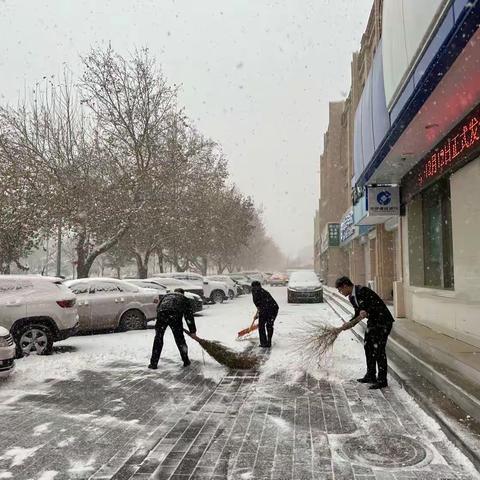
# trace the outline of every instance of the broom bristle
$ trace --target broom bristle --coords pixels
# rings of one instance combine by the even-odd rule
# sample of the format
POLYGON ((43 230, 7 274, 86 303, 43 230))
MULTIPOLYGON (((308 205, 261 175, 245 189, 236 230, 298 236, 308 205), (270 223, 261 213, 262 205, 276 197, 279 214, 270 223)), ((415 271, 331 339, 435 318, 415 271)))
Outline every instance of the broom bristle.
POLYGON ((302 331, 301 335, 297 336, 296 341, 299 346, 297 350, 302 356, 305 362, 316 365, 321 364, 325 356, 332 348, 334 343, 339 335, 339 331, 334 327, 324 324, 309 324, 309 327, 302 331))
POLYGON ((208 354, 214 359, 221 364, 232 369, 240 369, 244 370, 256 368, 258 364, 258 358, 254 355, 234 351, 217 341, 212 341, 197 337, 195 339, 208 354))

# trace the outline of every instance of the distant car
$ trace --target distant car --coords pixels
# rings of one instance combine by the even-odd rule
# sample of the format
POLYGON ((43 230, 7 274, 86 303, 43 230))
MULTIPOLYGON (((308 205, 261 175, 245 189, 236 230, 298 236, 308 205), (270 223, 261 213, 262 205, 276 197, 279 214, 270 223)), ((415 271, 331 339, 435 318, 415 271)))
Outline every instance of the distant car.
POLYGON ((287 291, 287 299, 288 303, 297 303, 303 300, 304 301, 323 302, 323 287, 316 275, 313 271, 296 271, 291 274, 288 282, 287 291))
POLYGON ((42 355, 51 353, 54 342, 65 339, 76 333, 79 325, 79 318, 77 310, 75 295, 63 285, 63 280, 59 278, 34 275, 0 275, 0 325, 9 331, 15 341, 17 357, 34 353, 42 355))
POLYGON ((202 297, 203 300, 204 291, 202 287, 192 283, 174 278, 163 277, 159 277, 155 276, 144 280, 148 281, 157 282, 168 290, 173 291, 177 288, 182 288, 186 292, 193 293, 202 297))
POLYGON ((258 281, 262 284, 266 283, 265 282, 265 278, 263 274, 261 272, 257 271, 244 271, 240 273, 246 276, 252 280, 253 281, 258 281))
POLYGON ((209 280, 217 281, 225 283, 228 287, 228 295, 231 301, 235 297, 239 295, 239 287, 237 283, 231 278, 227 275, 211 275, 205 278, 209 280))
POLYGON ((268 283, 272 286, 285 286, 288 284, 288 280, 289 280, 287 275, 283 273, 275 273, 270 276, 268 283))
MULTIPOLYGON (((161 283, 162 278, 157 280, 149 279, 132 279, 127 281, 128 282, 139 287, 145 288, 149 288, 157 290, 159 295, 160 301, 165 295, 174 289, 169 288, 161 283)), ((200 312, 203 308, 203 301, 201 296, 191 292, 185 291, 185 295, 191 302, 194 313, 200 312)))
POLYGON ((231 278, 241 287, 242 291, 242 293, 247 294, 251 293, 251 286, 252 280, 246 276, 241 274, 232 273, 232 274, 227 275, 231 278))
POLYGON ((222 303, 228 296, 228 287, 225 283, 212 280, 209 280, 201 275, 193 272, 171 272, 169 273, 157 274, 152 277, 155 278, 169 278, 184 281, 193 284, 202 289, 202 294, 206 302, 217 303, 222 303))
POLYGON ((15 343, 12 337, 7 329, 3 327, 0 327, 0 378, 8 377, 14 368, 14 362, 16 351, 15 343))
POLYGON ((89 278, 66 281, 65 285, 76 295, 79 315, 79 330, 85 332, 100 330, 112 330, 125 331, 146 328, 147 322, 156 318, 156 309, 159 302, 159 296, 157 290, 138 287, 123 280, 104 277, 89 278))

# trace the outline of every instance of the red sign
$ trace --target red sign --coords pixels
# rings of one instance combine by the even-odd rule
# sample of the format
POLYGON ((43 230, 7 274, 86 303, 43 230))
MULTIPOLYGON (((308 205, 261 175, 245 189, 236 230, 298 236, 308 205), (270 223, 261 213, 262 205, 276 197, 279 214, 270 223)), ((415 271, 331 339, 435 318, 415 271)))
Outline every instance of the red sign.
POLYGON ((480 144, 480 130, 479 126, 480 120, 480 112, 478 110, 470 115, 456 127, 452 133, 435 148, 422 162, 420 171, 418 171, 416 180, 418 188, 423 186, 432 179, 442 175, 445 171, 449 169, 466 154, 476 146, 480 144))
POLYGON ((448 172, 452 172, 474 158, 477 153, 480 149, 480 103, 456 126, 452 130, 447 136, 406 174, 402 180, 401 185, 401 203, 405 205, 412 197, 432 183, 437 179, 448 172))

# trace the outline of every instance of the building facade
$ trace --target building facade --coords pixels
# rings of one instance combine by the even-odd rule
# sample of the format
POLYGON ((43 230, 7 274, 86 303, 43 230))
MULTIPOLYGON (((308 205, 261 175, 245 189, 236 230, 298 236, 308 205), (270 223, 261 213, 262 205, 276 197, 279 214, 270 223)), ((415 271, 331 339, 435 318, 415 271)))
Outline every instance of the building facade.
POLYGON ((366 281, 371 278, 373 287, 387 300, 392 295, 397 316, 405 316, 455 338, 480 347, 480 256, 477 239, 480 233, 480 41, 480 2, 437 0, 414 2, 406 0, 384 0, 382 10, 382 31, 356 112, 354 127, 353 206, 355 227, 369 228, 366 252, 366 281), (400 14, 404 22, 397 22, 400 14))

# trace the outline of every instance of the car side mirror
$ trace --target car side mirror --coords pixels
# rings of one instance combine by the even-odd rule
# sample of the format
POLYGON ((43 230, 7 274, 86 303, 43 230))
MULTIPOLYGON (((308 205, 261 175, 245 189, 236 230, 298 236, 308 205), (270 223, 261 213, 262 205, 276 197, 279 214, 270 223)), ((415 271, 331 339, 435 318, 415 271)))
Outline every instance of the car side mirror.
POLYGON ((204 285, 208 285, 208 281, 204 281, 203 283, 204 285))

